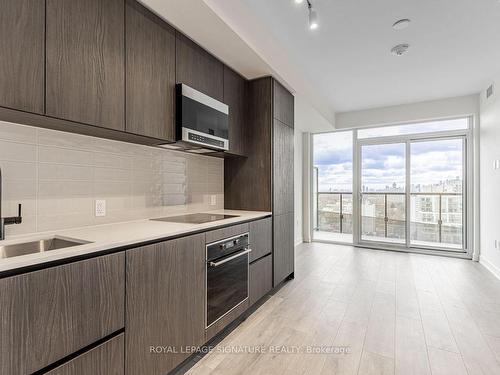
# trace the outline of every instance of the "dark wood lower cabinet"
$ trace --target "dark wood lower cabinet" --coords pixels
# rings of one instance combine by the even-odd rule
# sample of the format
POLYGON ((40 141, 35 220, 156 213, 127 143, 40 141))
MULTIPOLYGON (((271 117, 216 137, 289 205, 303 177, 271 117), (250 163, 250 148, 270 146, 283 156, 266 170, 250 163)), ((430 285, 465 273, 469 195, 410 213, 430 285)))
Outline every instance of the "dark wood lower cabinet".
POLYGON ((54 369, 46 373, 46 375, 124 375, 124 335, 123 333, 90 350, 54 369))
POLYGON ((249 232, 249 223, 245 223, 231 226, 207 232, 206 233, 206 242, 207 244, 242 234, 249 232))
POLYGON ((11 277, 0 279, 0 374, 13 374, 20 375, 33 373, 115 332, 124 327, 125 253, 118 253, 11 277))
POLYGON ((280 215, 274 216, 274 240, 273 267, 274 273, 273 286, 276 286, 284 280, 294 272, 294 213, 293 212, 280 215))
POLYGON ((126 296, 126 375, 164 375, 173 369, 190 355, 185 348, 202 345, 205 341, 205 234, 200 234, 164 242, 127 251, 126 258, 127 291, 126 296))
POLYGON ((267 218, 251 222, 249 225, 250 233, 250 246, 252 250, 249 258, 251 262, 264 256, 272 252, 272 217, 267 218))
POLYGON ((272 255, 268 255, 250 264, 249 277, 249 304, 252 305, 256 302, 272 289, 273 285, 272 274, 273 269, 272 260, 272 255))

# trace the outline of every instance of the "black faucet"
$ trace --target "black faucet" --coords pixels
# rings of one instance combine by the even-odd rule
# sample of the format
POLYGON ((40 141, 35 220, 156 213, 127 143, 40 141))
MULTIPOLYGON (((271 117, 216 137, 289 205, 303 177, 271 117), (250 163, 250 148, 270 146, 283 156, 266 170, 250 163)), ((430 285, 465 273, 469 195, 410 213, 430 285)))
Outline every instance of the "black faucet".
POLYGON ((18 206, 18 216, 12 217, 7 217, 3 218, 1 214, 2 202, 2 176, 1 167, 0 170, 0 240, 4 240, 5 238, 5 225, 21 224, 22 222, 21 209, 22 207, 20 203, 18 206))

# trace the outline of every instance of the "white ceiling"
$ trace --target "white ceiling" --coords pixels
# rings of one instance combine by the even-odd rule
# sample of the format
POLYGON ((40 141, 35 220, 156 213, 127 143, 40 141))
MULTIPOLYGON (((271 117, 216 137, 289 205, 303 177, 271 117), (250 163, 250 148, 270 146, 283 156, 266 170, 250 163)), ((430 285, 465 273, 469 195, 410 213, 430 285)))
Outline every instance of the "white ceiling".
MULTIPOLYGON (((264 34, 255 32, 262 29, 256 27, 258 18, 252 19, 249 11, 243 2, 228 0, 220 4, 213 4, 206 0, 138 0, 206 49, 225 63, 249 79, 255 78, 267 75, 272 75, 278 79, 293 92, 303 108, 310 105, 326 118, 329 123, 329 129, 334 121, 334 113, 331 109, 331 105, 318 93, 300 71, 296 70, 289 59, 283 53, 279 53, 278 42, 274 42, 264 34), (224 11, 235 12, 234 17, 227 16, 224 11), (221 10, 217 9, 218 5, 222 6, 221 10)), ((312 123, 309 130, 320 131, 327 125, 322 125, 321 129, 316 129, 312 123)))
POLYGON ((307 11, 305 3, 298 5, 292 0, 204 0, 210 4, 218 4, 220 9, 225 6, 226 17, 239 17, 236 7, 231 3, 243 3, 246 7, 247 17, 260 20, 253 27, 269 33, 269 39, 277 42, 286 57, 295 68, 329 104, 332 110, 341 112, 478 93, 500 69, 500 2, 496 0, 311 0, 319 15, 321 27, 312 32, 307 29, 307 11), (409 43, 411 47, 407 55, 398 58, 390 54, 390 49, 398 43, 409 43), (397 19, 409 18, 413 21, 408 29, 399 31, 393 30, 391 26, 397 19))
POLYGON ((232 67, 249 78, 267 74, 274 74, 307 99, 330 121, 334 113, 465 95, 479 92, 500 69, 500 2, 496 0, 311 0, 319 15, 320 28, 312 32, 307 27, 307 10, 305 5, 296 5, 293 0, 141 0, 148 6, 232 67), (395 45, 403 42, 411 44, 410 51, 403 57, 391 56, 390 49, 395 45), (392 30, 393 21, 408 17, 413 21, 408 29, 399 31, 392 30))

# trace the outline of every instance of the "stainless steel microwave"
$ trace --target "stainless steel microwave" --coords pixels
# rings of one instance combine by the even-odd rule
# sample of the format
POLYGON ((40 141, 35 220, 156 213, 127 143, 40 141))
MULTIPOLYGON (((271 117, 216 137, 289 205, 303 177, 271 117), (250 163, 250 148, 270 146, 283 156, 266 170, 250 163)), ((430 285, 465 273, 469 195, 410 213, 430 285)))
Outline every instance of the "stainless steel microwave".
POLYGON ((177 84, 176 89, 176 116, 177 140, 192 144, 219 150, 228 150, 229 146, 228 127, 229 107, 225 104, 184 84, 177 84))

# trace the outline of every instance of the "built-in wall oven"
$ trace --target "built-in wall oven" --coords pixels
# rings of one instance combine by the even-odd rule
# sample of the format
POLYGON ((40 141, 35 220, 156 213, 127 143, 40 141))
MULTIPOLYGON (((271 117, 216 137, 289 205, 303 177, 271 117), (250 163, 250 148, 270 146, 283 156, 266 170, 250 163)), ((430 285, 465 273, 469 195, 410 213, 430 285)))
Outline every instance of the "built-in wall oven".
POLYGON ((234 237, 224 239, 207 245, 206 249, 207 269, 206 302, 206 326, 207 328, 216 322, 242 303, 248 299, 249 254, 251 250, 249 247, 249 234, 245 233, 234 237))

